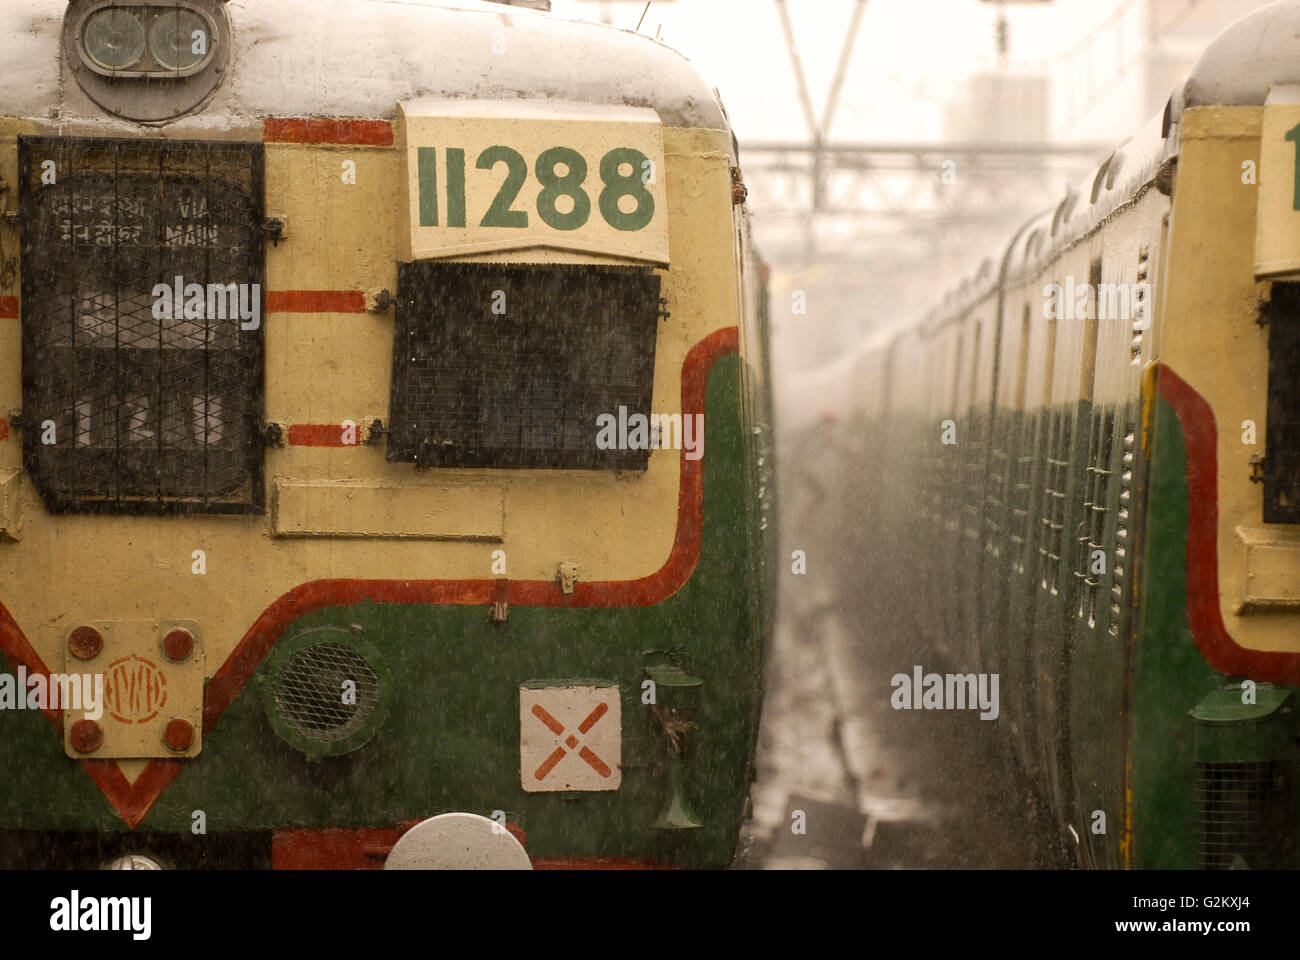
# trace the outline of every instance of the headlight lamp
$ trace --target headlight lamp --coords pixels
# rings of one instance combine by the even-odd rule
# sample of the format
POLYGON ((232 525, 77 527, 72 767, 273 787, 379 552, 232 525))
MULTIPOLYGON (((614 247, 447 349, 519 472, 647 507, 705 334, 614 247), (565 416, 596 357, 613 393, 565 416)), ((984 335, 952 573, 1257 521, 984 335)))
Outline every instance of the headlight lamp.
POLYGON ((97 11, 87 19, 82 40, 85 51, 91 61, 106 70, 117 71, 128 69, 136 65, 145 51, 145 30, 138 16, 129 10, 113 7, 97 11))
POLYGON ((96 0, 83 16, 75 36, 83 64, 94 72, 118 79, 141 78, 184 78, 202 70, 217 55, 220 38, 213 19, 196 4, 191 6, 142 2, 118 5, 112 0, 96 0))
POLYGON ((170 120, 195 110, 213 95, 225 77, 231 54, 231 23, 221 0, 69 0, 63 27, 64 64, 78 86, 98 107, 131 120, 154 122, 170 120))
POLYGON ((197 13, 183 9, 177 8, 167 10, 156 17, 149 32, 149 50, 155 61, 166 70, 181 71, 193 69, 210 55, 212 31, 209 24, 197 13))

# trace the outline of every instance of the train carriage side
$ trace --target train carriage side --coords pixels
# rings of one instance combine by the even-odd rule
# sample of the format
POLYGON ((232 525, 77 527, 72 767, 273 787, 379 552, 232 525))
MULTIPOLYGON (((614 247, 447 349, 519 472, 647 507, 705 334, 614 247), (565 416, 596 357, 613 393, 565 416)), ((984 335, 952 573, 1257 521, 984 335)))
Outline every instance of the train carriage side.
POLYGON ((1017 760, 1024 771, 1038 769, 1030 744, 1035 733, 1031 704, 1030 639, 1030 552, 1033 548, 1041 485, 1041 458, 1036 456, 1044 421, 1042 416, 1055 342, 1047 342, 1038 298, 1029 296, 1030 288, 1008 284, 1007 277, 1019 277, 1026 261, 1039 255, 1050 216, 1045 216, 1022 227, 1003 254, 1000 283, 1000 344, 996 395, 992 413, 995 442, 1005 452, 1005 473, 1000 484, 991 484, 990 500, 1000 499, 1000 508, 990 516, 991 566, 983 584, 982 646, 984 653, 981 669, 1002 672, 1003 720, 1017 760))
POLYGON ((953 583, 962 585, 957 594, 956 627, 961 637, 962 660, 968 671, 982 671, 985 657, 981 626, 990 573, 991 545, 998 505, 989 503, 989 492, 1005 471, 1005 462, 996 440, 993 416, 993 393, 997 374, 999 326, 999 299, 996 288, 997 271, 992 258, 985 258, 975 273, 974 285, 982 289, 978 300, 963 317, 964 361, 958 388, 959 457, 962 463, 960 490, 961 531, 960 548, 954 556, 958 565, 953 583))
POLYGON ((1116 151, 1078 193, 1071 192, 1049 217, 1027 230, 1026 256, 1014 263, 1005 293, 1008 332, 1018 323, 1027 361, 1008 386, 1032 411, 1021 433, 1021 449, 1031 455, 1029 488, 1024 490, 1024 542, 1017 544, 1022 560, 1008 564, 1010 636, 1029 641, 1023 655, 1028 689, 1012 702, 1027 703, 1028 715, 1016 727, 1032 769, 1039 770, 1060 822, 1070 828, 1083 864, 1117 866, 1125 812, 1122 798, 1126 728, 1125 673, 1134 578, 1134 548, 1143 500, 1136 438, 1140 432, 1139 388, 1142 369, 1154 358, 1155 285, 1150 280, 1156 267, 1168 200, 1153 186, 1167 149, 1157 125, 1116 151))
POLYGON ((1074 203, 1067 196, 1052 222, 1029 228, 1024 262, 1014 266, 1005 294, 1004 333, 1020 314, 1028 343, 1027 377, 1044 383, 1038 433, 1029 425, 1022 437, 1036 462, 1029 502, 1027 592, 1023 630, 1011 621, 1007 633, 1028 638, 1030 701, 1026 750, 1085 866, 1208 867, 1294 866, 1296 817, 1293 688, 1300 677, 1300 624, 1294 585, 1300 581, 1294 419, 1296 337, 1294 215, 1295 151, 1286 134, 1300 119, 1285 86, 1295 72, 1284 39, 1295 34, 1300 5, 1278 3, 1235 26, 1212 46, 1165 114, 1108 159, 1074 203), (1086 284, 1092 309, 1070 313, 1066 289, 1086 284), (1046 297, 1065 309, 1037 315, 1046 297))
POLYGON ((936 652, 948 663, 966 663, 976 656, 972 635, 958 625, 969 624, 975 611, 952 585, 967 582, 978 596, 978 531, 983 490, 985 418, 978 409, 979 365, 984 342, 980 331, 992 332, 995 298, 988 272, 971 277, 917 331, 915 343, 920 359, 899 359, 917 372, 926 415, 903 427, 916 455, 915 481, 921 492, 921 519, 910 535, 925 542, 925 549, 914 552, 909 559, 918 566, 918 589, 913 596, 918 627, 926 641, 919 650, 936 652))
POLYGON ((992 314, 969 278, 922 321, 890 338, 881 440, 869 471, 884 543, 868 566, 882 632, 881 653, 940 651, 951 664, 1003 674, 1001 722, 1082 866, 1099 867, 1294 867, 1297 818, 1295 688, 1300 682, 1300 430, 1296 428, 1300 385, 1300 199, 1296 141, 1300 128, 1299 3, 1283 2, 1264 8, 1227 30, 1209 49, 1169 106, 1054 209, 1027 223, 1004 250, 992 314), (953 418, 959 443, 942 445, 939 430, 953 418))

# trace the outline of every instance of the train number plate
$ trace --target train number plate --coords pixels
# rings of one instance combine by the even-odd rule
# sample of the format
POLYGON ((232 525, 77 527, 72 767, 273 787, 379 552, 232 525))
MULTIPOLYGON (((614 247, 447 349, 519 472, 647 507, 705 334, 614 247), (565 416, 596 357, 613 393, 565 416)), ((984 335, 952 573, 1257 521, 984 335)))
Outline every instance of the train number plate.
POLYGON ((1257 183, 1258 196, 1256 210, 1255 271, 1257 277, 1292 276, 1300 272, 1300 243, 1297 238, 1300 227, 1300 85, 1275 85, 1270 90, 1263 113, 1258 172, 1250 171, 1243 162, 1242 182, 1257 183))
POLYGON ((566 254, 614 256, 662 265, 669 262, 662 127, 652 109, 534 102, 418 101, 402 104, 398 135, 405 167, 407 260, 543 249, 566 254))

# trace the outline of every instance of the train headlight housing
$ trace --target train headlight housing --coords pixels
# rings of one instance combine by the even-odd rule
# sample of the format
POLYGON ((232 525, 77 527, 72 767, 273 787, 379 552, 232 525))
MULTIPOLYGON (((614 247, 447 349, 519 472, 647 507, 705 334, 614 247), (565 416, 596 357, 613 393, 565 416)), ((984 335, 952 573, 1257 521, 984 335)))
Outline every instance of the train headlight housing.
POLYGON ((216 56, 223 40, 213 17, 196 6, 154 3, 112 4, 112 0, 88 3, 73 32, 82 66, 95 73, 121 80, 138 79, 184 79, 199 71, 216 56))
POLYGON ((134 12, 120 8, 108 8, 97 11, 87 18, 82 37, 83 48, 90 63, 110 72, 128 69, 137 65, 145 50, 145 32, 143 24, 134 12))
POLYGON ((230 55, 230 26, 220 0, 71 0, 64 21, 64 58, 82 90, 99 106, 124 118, 150 122, 171 119, 195 109, 216 90, 230 55))
POLYGON ((166 10, 155 18, 149 32, 149 50, 155 61, 166 70, 180 72, 197 68, 211 53, 212 25, 195 11, 178 8, 166 10))

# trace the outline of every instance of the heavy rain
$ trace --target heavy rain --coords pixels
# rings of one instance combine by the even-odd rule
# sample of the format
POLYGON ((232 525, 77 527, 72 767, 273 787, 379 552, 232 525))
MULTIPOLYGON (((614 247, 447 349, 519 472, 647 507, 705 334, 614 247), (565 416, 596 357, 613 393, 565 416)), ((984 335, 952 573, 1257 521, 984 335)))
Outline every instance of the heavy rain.
MULTIPOLYGON (((24 0, 0 5, 0 869, 38 871, 41 930, 169 940, 218 882, 106 884, 88 871, 303 871, 302 910, 346 900, 323 885, 370 871, 722 871, 730 888, 853 889, 840 870, 904 899, 933 877, 974 923, 1005 882, 1030 904, 1080 877, 1119 876, 1088 920, 1108 932, 1249 933, 1247 885, 1137 887, 1133 878, 1296 867, 1300 599, 1300 0, 24 0)), ((601 930, 595 898, 565 903, 576 937, 601 930)), ((661 903, 696 903, 686 873, 661 903)), ((404 873, 385 889, 426 899, 404 873)))

